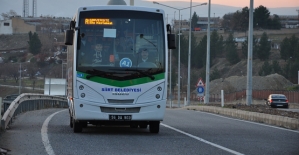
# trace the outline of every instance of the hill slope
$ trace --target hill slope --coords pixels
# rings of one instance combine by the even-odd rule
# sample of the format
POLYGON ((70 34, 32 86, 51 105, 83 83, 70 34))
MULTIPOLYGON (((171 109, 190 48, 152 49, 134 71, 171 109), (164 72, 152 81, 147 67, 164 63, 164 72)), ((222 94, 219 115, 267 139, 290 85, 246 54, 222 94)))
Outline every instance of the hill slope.
MULTIPOLYGON (((217 79, 210 82, 210 94, 220 94, 220 93, 222 89, 226 93, 234 92, 244 90, 247 88, 247 77, 245 76, 229 76, 231 77, 221 79, 217 79)), ((253 76, 252 79, 252 89, 255 90, 281 90, 294 85, 288 80, 282 76, 278 74, 270 74, 272 75, 264 76, 253 76)))

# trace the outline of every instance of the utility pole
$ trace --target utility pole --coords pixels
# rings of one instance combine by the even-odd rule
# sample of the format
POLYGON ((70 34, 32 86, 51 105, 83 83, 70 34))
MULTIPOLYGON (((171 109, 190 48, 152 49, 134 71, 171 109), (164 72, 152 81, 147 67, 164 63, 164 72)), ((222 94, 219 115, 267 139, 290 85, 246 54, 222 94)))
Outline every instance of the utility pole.
POLYGON ((249 24, 248 41, 248 52, 247 69, 247 81, 246 98, 246 105, 251 105, 252 103, 252 63, 253 39, 253 5, 253 0, 250 0, 249 20, 249 24))
POLYGON ((174 15, 173 24, 173 30, 175 33, 175 17, 176 11, 174 11, 174 15))
POLYGON ((191 22, 192 16, 191 18, 192 10, 192 0, 190 0, 190 10, 189 25, 189 44, 188 48, 189 46, 188 53, 188 78, 187 82, 188 80, 187 85, 187 105, 190 106, 190 80, 191 64, 191 22))
POLYGON ((134 0, 130 0, 130 6, 134 6, 134 0))
POLYGON ((19 82, 19 96, 21 93, 21 76, 22 70, 21 63, 20 61, 20 66, 19 73, 20 71, 19 82))
POLYGON ((167 15, 167 25, 168 23, 168 13, 167 15))
POLYGON ((299 24, 299 9, 295 10, 298 12, 298 26, 299 24))
POLYGON ((206 87, 204 99, 204 103, 207 104, 209 103, 210 93, 209 95, 210 87, 210 30, 211 32, 210 27, 210 12, 211 4, 211 0, 209 0, 208 7, 208 22, 207 39, 207 49, 206 66, 206 83, 205 87, 206 87))
POLYGON ((172 64, 171 66, 172 62, 172 58, 171 60, 172 56, 172 51, 173 50, 169 49, 170 54, 169 59, 170 68, 169 69, 169 75, 170 73, 169 78, 170 84, 169 82, 170 96, 170 108, 172 108, 172 64))

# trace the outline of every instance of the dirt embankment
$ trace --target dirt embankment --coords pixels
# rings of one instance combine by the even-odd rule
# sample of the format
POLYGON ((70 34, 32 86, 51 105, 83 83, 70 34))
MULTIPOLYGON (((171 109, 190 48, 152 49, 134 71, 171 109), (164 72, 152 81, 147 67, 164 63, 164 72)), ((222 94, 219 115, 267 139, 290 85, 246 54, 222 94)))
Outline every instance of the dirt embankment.
MULTIPOLYGON (((245 76, 230 76, 232 77, 217 79, 210 82, 210 92, 211 94, 215 94, 220 93, 222 89, 226 93, 234 92, 243 90, 247 88, 247 77, 245 76)), ((294 85, 288 80, 282 76, 278 74, 270 74, 272 75, 264 76, 253 76, 252 79, 252 89, 257 90, 262 90, 266 89, 271 90, 281 90, 294 85)))
POLYGON ((0 51, 10 51, 15 49, 17 50, 26 49, 28 45, 27 41, 29 40, 29 35, 27 34, 16 34, 12 35, 0 35, 0 51))

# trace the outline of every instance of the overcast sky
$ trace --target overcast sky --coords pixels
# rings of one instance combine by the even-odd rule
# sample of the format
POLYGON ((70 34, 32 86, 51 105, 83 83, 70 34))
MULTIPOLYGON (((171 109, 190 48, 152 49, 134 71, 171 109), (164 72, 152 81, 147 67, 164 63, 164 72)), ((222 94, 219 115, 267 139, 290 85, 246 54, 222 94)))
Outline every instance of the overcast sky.
MULTIPOLYGON (((299 0, 254 0, 254 7, 257 7, 261 5, 266 6, 271 8, 284 7, 295 7, 297 6, 299 10, 299 0)), ((216 4, 227 5, 231 6, 240 7, 249 6, 250 2, 250 0, 210 0, 211 4, 216 4)), ((154 0, 159 2, 176 1, 183 1, 191 3, 190 2, 190 0, 154 0)), ((197 2, 199 3, 208 2, 208 0, 204 1, 205 0, 192 0, 192 2, 197 2)), ((151 0, 147 0, 149 1, 151 0)))
MULTIPOLYGON (((106 5, 109 0, 37 0, 37 15, 40 16, 47 16, 45 15, 60 17, 72 17, 75 13, 76 9, 81 6, 96 5, 106 5)), ((271 14, 286 15, 299 15, 295 10, 299 10, 299 0, 254 0, 255 7, 262 5, 268 8, 271 14), (289 8, 280 8, 282 7, 291 7, 289 8)), ((249 5, 250 0, 211 0, 211 16, 219 17, 223 17, 224 14, 234 12, 244 7, 249 5)), ((19 15, 23 16, 23 0, 0 0, 0 13, 6 13, 12 10, 16 11, 19 15)), ((143 0, 135 0, 135 6, 146 6, 159 8, 165 10, 165 14, 168 15, 170 20, 174 18, 178 19, 178 11, 161 5, 153 4, 153 1, 143 0)), ((154 0, 166 5, 171 6, 178 9, 185 8, 190 6, 190 0, 173 1, 165 0, 154 0)), ((194 11, 201 17, 208 17, 208 5, 205 6, 192 7, 192 15, 194 11)), ((190 11, 191 10, 187 9, 180 12, 184 20, 190 18, 190 11)), ((192 0, 192 5, 196 5, 201 3, 208 2, 208 0, 192 0)), ((32 0, 29 0, 29 15, 32 16, 32 0)), ((129 6, 131 0, 124 0, 129 6)))

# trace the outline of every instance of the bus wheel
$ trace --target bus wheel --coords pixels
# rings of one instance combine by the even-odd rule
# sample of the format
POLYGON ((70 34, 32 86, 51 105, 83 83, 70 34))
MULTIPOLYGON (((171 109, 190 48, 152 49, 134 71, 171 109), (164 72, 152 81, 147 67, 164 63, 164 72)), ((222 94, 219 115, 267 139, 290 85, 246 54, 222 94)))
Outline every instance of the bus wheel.
POLYGON ((70 127, 73 128, 73 119, 70 115, 70 127))
POLYGON ((147 128, 147 124, 140 124, 139 127, 140 128, 144 129, 147 128))
POLYGON ((82 132, 82 124, 79 122, 75 122, 74 118, 73 121, 73 129, 74 133, 78 133, 82 132))
POLYGON ((139 128, 146 129, 148 125, 148 123, 146 122, 142 122, 139 124, 139 128))
POLYGON ((154 122, 150 122, 149 127, 149 131, 152 133, 159 133, 160 121, 152 121, 154 122))
POLYGON ((130 128, 137 128, 139 126, 136 124, 130 124, 130 128))
POLYGON ((88 122, 82 122, 82 127, 85 128, 88 126, 88 122))

